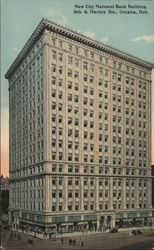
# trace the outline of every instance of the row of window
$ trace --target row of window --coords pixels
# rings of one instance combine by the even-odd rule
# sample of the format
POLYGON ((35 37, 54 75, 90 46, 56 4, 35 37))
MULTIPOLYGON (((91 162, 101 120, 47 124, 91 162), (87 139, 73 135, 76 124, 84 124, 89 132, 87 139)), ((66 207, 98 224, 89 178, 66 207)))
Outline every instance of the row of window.
MULTIPOLYGON (((106 63, 104 64, 108 65, 109 60, 108 58, 97 54, 97 56, 94 52, 84 49, 82 49, 77 46, 72 45, 71 43, 67 43, 67 48, 69 52, 74 53, 77 55, 82 54, 84 57, 89 58, 93 60, 97 58, 98 59, 100 63, 106 63)), ((57 47, 61 49, 63 48, 64 44, 65 43, 61 40, 57 39, 53 37, 52 39, 52 43, 53 47, 57 47)), ((123 65, 119 62, 113 60, 112 63, 114 68, 120 70, 121 70, 123 65)), ((133 68, 135 67, 125 66, 127 72, 131 72, 129 73, 134 74, 135 69, 133 68)), ((139 76, 146 78, 147 74, 145 72, 139 71, 139 76)), ((66 48, 66 45, 65 46, 66 48)))

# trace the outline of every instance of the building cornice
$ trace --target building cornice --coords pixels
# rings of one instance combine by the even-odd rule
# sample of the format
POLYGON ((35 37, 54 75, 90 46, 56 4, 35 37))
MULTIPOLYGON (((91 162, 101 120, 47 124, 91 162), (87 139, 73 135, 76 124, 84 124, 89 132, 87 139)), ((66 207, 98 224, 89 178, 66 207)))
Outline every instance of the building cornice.
POLYGON ((136 57, 120 50, 107 45, 101 42, 99 42, 88 37, 82 34, 76 32, 70 29, 64 27, 48 20, 44 18, 42 18, 42 19, 37 27, 30 37, 25 45, 21 51, 8 70, 5 75, 5 79, 9 79, 15 70, 18 66, 28 54, 37 40, 43 33, 46 30, 56 33, 68 38, 84 44, 93 48, 114 56, 118 57, 123 60, 127 60, 129 62, 137 65, 146 69, 151 70, 154 68, 154 64, 151 63, 136 57))

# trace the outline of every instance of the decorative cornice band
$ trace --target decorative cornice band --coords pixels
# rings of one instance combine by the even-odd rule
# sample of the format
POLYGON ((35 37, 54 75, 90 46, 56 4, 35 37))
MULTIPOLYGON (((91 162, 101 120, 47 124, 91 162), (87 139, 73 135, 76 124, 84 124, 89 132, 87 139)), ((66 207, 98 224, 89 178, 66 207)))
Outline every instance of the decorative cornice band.
POLYGON ((141 67, 143 67, 149 70, 151 70, 154 68, 154 64, 151 63, 143 60, 127 53, 109 46, 85 36, 72 30, 59 25, 52 22, 46 19, 42 18, 42 19, 37 27, 30 37, 25 45, 17 57, 14 61, 5 75, 5 78, 8 79, 10 78, 12 74, 21 62, 27 55, 37 40, 40 35, 42 35, 45 29, 59 34, 86 45, 102 51, 111 55, 118 57, 131 63, 133 63, 141 67))

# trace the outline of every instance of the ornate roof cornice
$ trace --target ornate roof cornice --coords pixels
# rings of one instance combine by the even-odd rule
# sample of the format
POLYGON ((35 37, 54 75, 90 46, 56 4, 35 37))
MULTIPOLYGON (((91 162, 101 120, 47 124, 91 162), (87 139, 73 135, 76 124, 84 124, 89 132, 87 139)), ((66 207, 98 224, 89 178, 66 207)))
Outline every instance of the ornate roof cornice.
POLYGON ((48 20, 44 18, 42 18, 39 24, 28 40, 27 42, 17 57, 14 61, 5 75, 5 79, 9 79, 16 68, 27 55, 29 51, 30 51, 40 35, 42 35, 45 29, 56 33, 69 38, 78 42, 82 43, 86 45, 102 51, 108 54, 118 57, 123 60, 126 60, 139 66, 145 68, 149 70, 151 70, 154 68, 154 64, 146 61, 127 53, 120 50, 107 45, 101 42, 99 42, 88 37, 82 34, 76 32, 72 30, 55 23, 48 20))

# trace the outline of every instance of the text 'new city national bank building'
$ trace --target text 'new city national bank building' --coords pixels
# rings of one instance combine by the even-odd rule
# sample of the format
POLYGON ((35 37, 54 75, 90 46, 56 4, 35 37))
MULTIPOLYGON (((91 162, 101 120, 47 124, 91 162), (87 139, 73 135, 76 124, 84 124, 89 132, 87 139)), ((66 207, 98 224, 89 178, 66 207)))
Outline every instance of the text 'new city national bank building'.
POLYGON ((57 232, 77 231, 88 229, 106 230, 106 228, 151 225, 153 212, 151 194, 152 190, 151 163, 151 78, 152 64, 122 52, 44 19, 43 18, 29 39, 20 53, 7 72, 5 76, 9 81, 9 100, 10 162, 10 201, 9 205, 10 221, 13 226, 36 231, 57 232))

